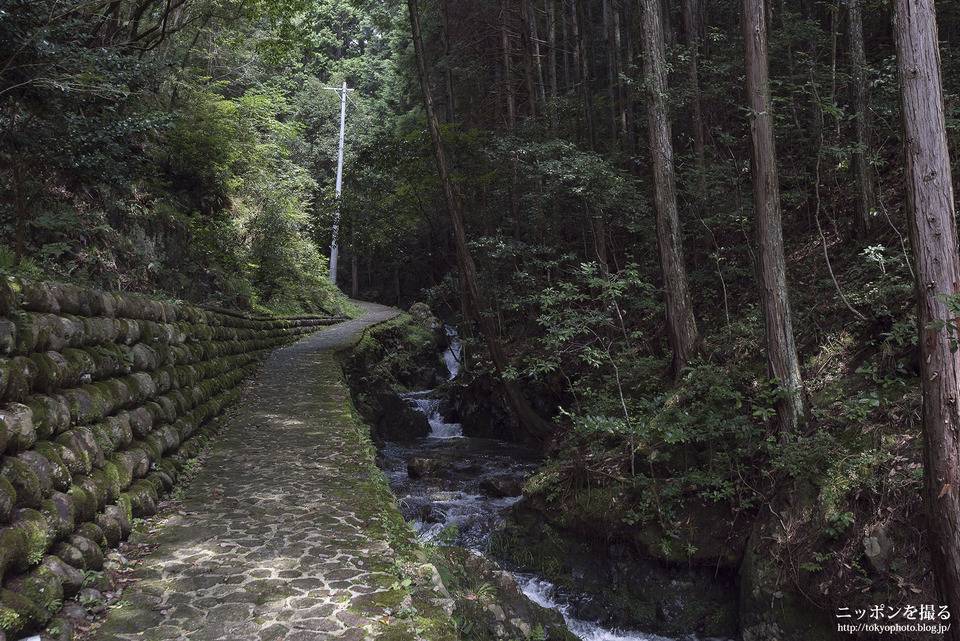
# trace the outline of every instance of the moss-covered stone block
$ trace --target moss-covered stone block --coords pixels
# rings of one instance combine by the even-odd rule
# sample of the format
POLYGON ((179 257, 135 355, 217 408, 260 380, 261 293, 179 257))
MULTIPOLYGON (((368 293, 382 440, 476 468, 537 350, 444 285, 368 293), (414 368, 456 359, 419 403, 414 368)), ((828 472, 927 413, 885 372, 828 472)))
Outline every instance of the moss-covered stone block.
POLYGON ((105 511, 104 513, 99 513, 96 518, 95 522, 103 534, 105 543, 107 547, 112 548, 116 547, 123 538, 124 534, 120 521, 105 511))
POLYGON ((108 463, 116 473, 117 481, 121 493, 130 485, 134 477, 133 472, 135 468, 136 464, 131 455, 127 452, 121 453, 114 453, 109 461, 105 462, 105 470, 108 463))
POLYGON ((69 494, 58 492, 54 492, 50 498, 45 500, 42 505, 41 512, 51 525, 52 529, 56 530, 56 538, 60 538, 67 535, 72 532, 76 525, 77 519, 77 515, 74 500, 69 494))
POLYGON ((12 574, 24 572, 29 566, 28 557, 29 548, 26 529, 14 526, 0 527, 0 577, 6 576, 8 572, 12 574))
POLYGON ((79 551, 82 557, 82 569, 90 571, 98 571, 102 569, 104 559, 102 549, 97 543, 83 535, 77 534, 70 537, 67 542, 79 551))
POLYGON ((44 620, 43 613, 34 603, 27 598, 8 589, 1 589, 0 594, 0 631, 10 635, 15 638, 21 632, 32 629, 40 625, 44 620))
POLYGON ((52 531, 47 520, 40 511, 32 509, 20 509, 15 511, 13 522, 13 527, 22 529, 26 535, 26 562, 29 567, 40 561, 53 542, 56 533, 52 531))
POLYGON ((40 610, 42 618, 41 623, 46 622, 60 609, 64 595, 64 591, 59 576, 43 565, 40 565, 32 570, 22 581, 15 591, 32 602, 40 610))
POLYGON ((56 314, 60 314, 60 306, 53 290, 52 284, 44 281, 35 281, 30 279, 22 278, 19 279, 20 287, 20 298, 24 309, 37 312, 56 314))
POLYGON ((83 475, 88 474, 93 467, 93 457, 85 441, 75 428, 57 436, 56 442, 65 448, 61 451, 61 458, 73 475, 83 475))
POLYGON ((15 491, 15 508, 38 508, 42 500, 42 494, 39 480, 31 468, 27 464, 15 457, 6 456, 0 465, 0 475, 8 481, 15 491))
POLYGON ((81 482, 71 487, 67 494, 72 500, 75 510, 76 518, 78 522, 88 521, 94 519, 98 508, 96 495, 88 488, 83 486, 81 482))
POLYGON ((46 441, 40 441, 34 446, 34 451, 40 454, 46 459, 50 466, 50 471, 53 489, 57 491, 66 491, 71 486, 72 482, 71 472, 61 458, 62 446, 46 441))
POLYGON ((108 503, 112 503, 116 501, 122 491, 126 486, 122 484, 122 477, 120 467, 110 460, 106 460, 104 464, 102 472, 98 470, 95 471, 102 474, 104 479, 106 490, 106 499, 108 503))
POLYGON ((12 354, 16 348, 17 342, 17 326, 10 318, 0 318, 0 354, 12 354))
POLYGON ((74 479, 75 483, 74 487, 82 488, 92 496, 95 502, 95 508, 93 514, 84 514, 84 518, 80 521, 91 521, 95 518, 95 514, 105 508, 107 493, 106 483, 100 470, 94 469, 89 476, 85 476, 74 479))
POLYGON ((90 540, 102 549, 107 547, 107 541, 102 529, 94 522, 81 523, 77 528, 76 533, 90 540))
POLYGON ((51 463, 41 454, 35 450, 29 450, 19 454, 16 458, 24 463, 31 469, 38 479, 41 496, 47 496, 53 489, 53 472, 51 463))
POLYGON ((103 421, 109 429, 111 442, 113 443, 113 451, 121 450, 129 446, 133 441, 134 436, 130 421, 130 415, 126 412, 121 412, 113 416, 108 417, 103 421))
POLYGON ((120 496, 122 500, 125 495, 129 499, 133 514, 137 517, 144 517, 151 516, 156 513, 157 493, 153 486, 143 481, 132 484, 127 492, 120 496))
POLYGON ((39 440, 49 439, 67 430, 70 426, 70 416, 69 405, 65 397, 59 394, 35 395, 26 400, 26 405, 31 408, 33 415, 34 428, 39 440))
POLYGON ((5 478, 0 475, 0 525, 5 525, 10 523, 15 506, 16 500, 16 491, 11 483, 5 478))
POLYGON ((96 363, 89 353, 81 349, 75 348, 64 348, 61 353, 67 364, 67 370, 64 375, 64 384, 74 386, 91 378, 96 372, 96 363))
POLYGON ((132 512, 132 505, 128 498, 121 495, 116 504, 106 506, 104 513, 119 524, 121 528, 122 535, 125 539, 129 535, 132 529, 132 523, 133 519, 132 512))
POLYGON ((29 406, 18 403, 8 403, 5 409, 0 409, 0 422, 5 426, 8 440, 6 451, 12 453, 28 450, 38 441, 33 423, 33 413, 29 406))
POLYGON ((53 548, 53 554, 72 567, 82 571, 86 569, 84 566, 84 558, 81 551, 67 541, 61 541, 53 548))
POLYGON ((70 598, 76 595, 83 586, 84 578, 82 573, 76 568, 66 563, 61 559, 54 555, 46 555, 43 560, 43 566, 49 572, 56 576, 60 582, 64 598, 70 598))
POLYGON ((107 456, 114 451, 115 447, 112 436, 112 431, 109 424, 104 421, 99 423, 94 423, 88 427, 94 436, 101 451, 107 456))

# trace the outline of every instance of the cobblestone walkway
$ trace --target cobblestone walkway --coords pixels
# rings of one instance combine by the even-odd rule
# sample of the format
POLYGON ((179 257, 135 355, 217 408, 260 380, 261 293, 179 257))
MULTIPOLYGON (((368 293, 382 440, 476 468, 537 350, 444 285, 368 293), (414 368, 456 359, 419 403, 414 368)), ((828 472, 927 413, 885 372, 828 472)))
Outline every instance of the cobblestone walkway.
POLYGON ((396 313, 383 306, 369 305, 363 318, 328 328, 271 355, 239 412, 213 447, 206 464, 189 487, 178 512, 156 535, 157 550, 147 557, 122 595, 123 605, 109 610, 98 639, 269 640, 416 638, 408 622, 402 631, 393 623, 385 628, 389 615, 402 609, 409 596, 398 587, 394 553, 383 518, 382 484, 370 477, 372 458, 368 440, 350 412, 349 395, 333 353, 357 340, 366 326, 391 318, 396 313))

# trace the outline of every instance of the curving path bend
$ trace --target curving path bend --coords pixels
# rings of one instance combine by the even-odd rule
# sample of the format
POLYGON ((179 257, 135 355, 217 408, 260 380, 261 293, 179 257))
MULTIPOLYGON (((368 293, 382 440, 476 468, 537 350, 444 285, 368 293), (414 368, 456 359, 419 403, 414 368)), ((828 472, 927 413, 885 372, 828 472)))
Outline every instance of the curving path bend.
POLYGON ((349 395, 333 353, 358 341, 365 327, 393 318, 395 310, 366 303, 367 315, 323 330, 274 353, 265 362, 239 412, 212 447, 207 462, 187 490, 177 513, 156 534, 157 550, 147 557, 122 595, 122 606, 109 609, 98 639, 259 640, 418 638, 411 619, 405 623, 393 615, 409 606, 409 596, 398 585, 397 562, 382 502, 376 498, 384 485, 371 477, 372 453, 363 428, 350 413, 349 395))

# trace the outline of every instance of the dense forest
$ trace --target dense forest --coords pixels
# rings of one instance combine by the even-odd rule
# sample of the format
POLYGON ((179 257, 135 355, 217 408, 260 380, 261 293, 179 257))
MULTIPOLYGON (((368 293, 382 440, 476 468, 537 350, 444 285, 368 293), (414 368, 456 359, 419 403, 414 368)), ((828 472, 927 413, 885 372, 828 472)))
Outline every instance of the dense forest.
POLYGON ((348 296, 406 307, 419 300, 458 329, 466 348, 465 372, 453 384, 465 430, 541 446, 545 459, 523 491, 551 533, 630 549, 669 566, 707 568, 736 578, 740 588, 739 632, 744 639, 834 638, 838 616, 883 606, 887 616, 927 606, 960 616, 960 512, 957 320, 960 287, 949 158, 960 159, 960 3, 926 0, 454 0, 393 2, 370 0, 0 0, 0 271, 273 314, 335 312, 342 303, 327 272, 334 226, 341 258, 335 280, 348 296), (343 82, 347 92, 343 194, 335 196, 343 82))

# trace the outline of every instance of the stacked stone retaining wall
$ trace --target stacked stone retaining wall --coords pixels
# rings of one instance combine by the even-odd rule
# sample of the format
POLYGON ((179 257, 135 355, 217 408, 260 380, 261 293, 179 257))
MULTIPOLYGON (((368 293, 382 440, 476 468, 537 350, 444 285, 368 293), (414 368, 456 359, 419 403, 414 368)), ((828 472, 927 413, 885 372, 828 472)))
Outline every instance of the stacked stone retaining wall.
POLYGON ((240 396, 242 379, 253 373, 261 356, 279 346, 339 319, 313 317, 277 318, 257 317, 57 283, 0 277, 0 598, 0 638, 45 624, 64 600, 80 593, 86 573, 101 570, 104 550, 129 535, 134 518, 154 514, 159 496, 175 484, 185 461, 198 453, 217 424, 216 417, 240 396))

